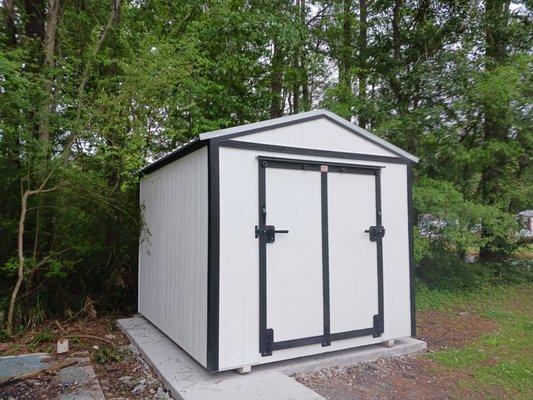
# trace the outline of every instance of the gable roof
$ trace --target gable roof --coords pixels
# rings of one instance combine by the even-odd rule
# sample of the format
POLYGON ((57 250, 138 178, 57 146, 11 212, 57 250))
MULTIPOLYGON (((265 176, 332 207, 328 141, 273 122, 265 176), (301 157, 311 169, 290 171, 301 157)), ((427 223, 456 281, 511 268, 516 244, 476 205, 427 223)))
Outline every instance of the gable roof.
POLYGON ((142 174, 147 174, 203 146, 209 141, 213 139, 229 139, 279 127, 296 124, 321 118, 325 118, 336 124, 341 126, 355 134, 411 162, 417 163, 419 158, 407 152, 379 137, 333 113, 324 109, 319 109, 311 111, 287 116, 229 128, 199 134, 183 145, 172 152, 158 159, 139 171, 142 174))

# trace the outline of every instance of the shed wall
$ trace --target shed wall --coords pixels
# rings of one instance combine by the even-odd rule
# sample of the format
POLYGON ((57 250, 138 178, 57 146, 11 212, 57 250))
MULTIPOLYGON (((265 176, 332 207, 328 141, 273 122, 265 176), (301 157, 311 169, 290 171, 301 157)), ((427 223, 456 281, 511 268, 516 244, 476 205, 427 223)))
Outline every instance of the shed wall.
POLYGON ((398 157, 397 155, 389 150, 384 148, 377 144, 372 142, 325 118, 302 122, 294 125, 284 126, 238 137, 235 139, 240 141, 313 149, 366 154, 373 155, 398 157))
POLYGON ((139 252, 139 274, 138 311, 205 367, 207 346, 207 274, 208 252, 208 173, 207 146, 143 177, 140 183, 140 199, 144 223, 139 252))
MULTIPOLYGON (((230 369, 245 365, 279 360, 375 343, 384 340, 410 336, 410 300, 407 185, 407 165, 401 164, 304 156, 220 147, 220 272, 219 369, 230 369), (252 231, 258 222, 258 155, 275 157, 350 163, 354 164, 383 166, 381 178, 383 224, 387 230, 383 242, 384 274, 384 307, 385 331, 382 338, 362 337, 332 342, 330 347, 323 347, 319 344, 276 351, 270 357, 261 357, 258 350, 259 327, 258 270, 258 243, 252 231)), ((365 147, 353 146, 346 143, 347 148, 339 149, 328 146, 317 148, 380 155, 393 155, 365 140, 365 147)), ((298 147, 288 132, 278 140, 272 140, 271 144, 298 147)), ((304 140, 299 142, 301 147, 311 143, 304 140)), ((251 142, 253 134, 241 139, 251 142)), ((296 126, 296 136, 300 131, 300 126, 296 126)), ((347 131, 356 142, 358 138, 347 131)), ((311 127, 319 121, 311 121, 311 127)))

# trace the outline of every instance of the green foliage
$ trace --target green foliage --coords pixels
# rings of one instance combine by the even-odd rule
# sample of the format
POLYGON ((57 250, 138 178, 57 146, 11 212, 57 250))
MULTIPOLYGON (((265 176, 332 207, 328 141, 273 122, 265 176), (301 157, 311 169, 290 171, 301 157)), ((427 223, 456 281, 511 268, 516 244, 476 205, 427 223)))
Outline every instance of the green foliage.
POLYGON ((50 174, 44 189, 55 189, 29 198, 23 237, 24 279, 15 313, 18 326, 30 326, 50 316, 80 309, 88 295, 100 310, 133 309, 135 302, 138 235, 141 229, 136 173, 143 165, 173 149, 199 133, 278 116, 275 104, 286 114, 324 106, 358 123, 422 159, 415 167, 414 202, 418 226, 414 233, 417 271, 430 287, 470 289, 498 280, 512 279, 508 269, 494 264, 465 266, 459 261, 468 253, 489 250, 501 259, 508 258, 520 245, 514 213, 532 206, 531 69, 529 3, 520 3, 510 15, 486 13, 483 2, 413 1, 367 2, 365 22, 358 2, 302 1, 297 3, 281 0, 266 2, 234 0, 192 1, 122 1, 117 15, 109 0, 88 2, 60 2, 56 40, 50 63, 46 63, 44 32, 47 16, 46 2, 15 2, 13 27, 6 17, 0 31, 0 241, 0 311, 5 313, 18 270, 17 244, 22 192, 38 188, 50 174))
POLYGON ((32 344, 36 345, 40 345, 54 340, 56 336, 55 335, 51 329, 47 328, 39 331, 32 341, 32 344))
POLYGON ((430 257, 424 259, 419 268, 419 275, 428 286, 432 288, 443 290, 471 291, 492 284, 494 277, 494 273, 489 266, 479 263, 466 263, 458 258, 451 256, 446 252, 442 250, 435 250, 430 257))
POLYGON ((513 216, 500 210, 497 206, 483 205, 464 198, 463 194, 458 191, 451 182, 422 177, 417 183, 413 196, 414 206, 419 216, 419 222, 418 227, 424 231, 423 236, 418 233, 415 254, 419 263, 430 251, 431 247, 429 243, 459 254, 463 254, 469 249, 482 247, 495 238, 499 238, 507 244, 512 245, 518 242, 517 232, 518 226, 513 216), (489 227, 492 233, 492 237, 488 238, 481 235, 481 227, 489 227))
POLYGON ((93 361, 99 364, 104 365, 111 362, 118 362, 122 361, 123 357, 119 350, 114 347, 106 346, 102 346, 95 351, 92 356, 93 361))

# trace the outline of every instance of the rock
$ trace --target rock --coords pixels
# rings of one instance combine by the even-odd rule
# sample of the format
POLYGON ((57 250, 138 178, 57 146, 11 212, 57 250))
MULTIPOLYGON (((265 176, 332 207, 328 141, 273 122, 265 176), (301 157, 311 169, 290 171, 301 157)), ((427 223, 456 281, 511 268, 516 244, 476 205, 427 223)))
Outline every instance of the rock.
POLYGON ((154 382, 153 380, 147 379, 141 379, 137 385, 132 391, 132 394, 137 394, 142 392, 146 390, 147 386, 154 382))
POLYGON ((112 334, 108 334, 104 336, 105 338, 109 340, 113 340, 116 339, 116 336, 112 334))
POLYGON ((128 384, 126 383, 131 383, 132 377, 127 375, 125 376, 123 376, 118 379, 120 382, 124 383, 128 384))
POLYGON ((158 387, 157 392, 155 398, 159 400, 171 400, 171 398, 167 392, 161 387, 158 387))
POLYGON ((131 393, 134 394, 138 394, 142 392, 146 389, 146 386, 144 384, 140 383, 136 386, 135 386, 131 393))

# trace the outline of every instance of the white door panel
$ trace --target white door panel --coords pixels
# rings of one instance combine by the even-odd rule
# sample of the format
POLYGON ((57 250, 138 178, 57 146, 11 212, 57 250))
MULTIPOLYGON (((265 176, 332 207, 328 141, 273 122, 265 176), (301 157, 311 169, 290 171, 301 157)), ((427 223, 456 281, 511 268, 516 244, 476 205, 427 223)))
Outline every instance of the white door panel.
POLYGON ((319 172, 288 169, 266 168, 266 224, 275 226, 277 230, 289 230, 288 234, 276 234, 275 242, 266 244, 267 308, 267 327, 274 330, 274 338, 275 342, 321 335, 323 331, 322 261, 321 215, 321 177, 319 172))
POLYGON ((375 176, 349 173, 330 173, 328 177, 328 210, 330 306, 331 333, 371 328, 373 323, 373 315, 378 314, 378 288, 376 243, 369 240, 369 234, 364 232, 372 225, 376 225, 375 176))

